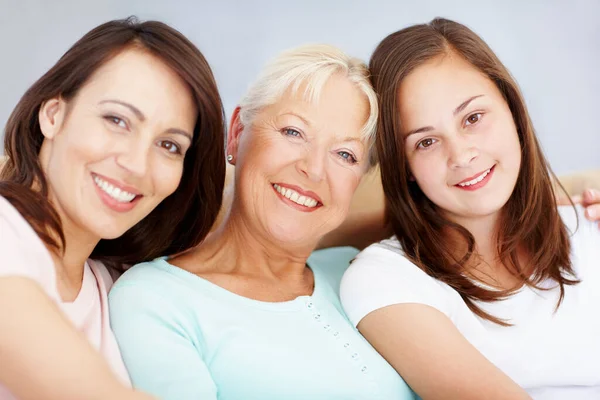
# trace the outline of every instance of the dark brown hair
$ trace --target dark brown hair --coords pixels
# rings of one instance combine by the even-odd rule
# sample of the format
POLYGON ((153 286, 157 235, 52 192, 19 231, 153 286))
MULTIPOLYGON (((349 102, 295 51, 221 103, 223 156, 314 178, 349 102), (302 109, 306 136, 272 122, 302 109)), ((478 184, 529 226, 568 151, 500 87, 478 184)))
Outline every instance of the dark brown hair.
POLYGON ((145 218, 117 239, 101 240, 92 253, 92 258, 111 263, 131 263, 152 259, 163 254, 173 254, 197 245, 208 233, 218 213, 221 203, 225 175, 224 142, 225 128, 223 107, 211 69, 201 52, 179 32, 165 24, 157 21, 139 22, 133 17, 123 20, 115 20, 102 24, 86 34, 69 49, 51 69, 28 89, 10 116, 5 129, 5 152, 8 158, 0 176, 0 195, 8 199, 28 221, 42 240, 59 252, 66 246, 59 216, 48 199, 48 185, 38 157, 43 140, 38 119, 38 113, 43 102, 59 95, 67 101, 73 98, 98 68, 122 51, 131 48, 139 49, 159 58, 175 72, 190 88, 198 112, 192 146, 186 153, 181 181, 176 191, 162 202, 145 218))
POLYGON ((380 116, 378 129, 377 148, 386 200, 386 213, 406 256, 429 275, 447 284, 457 291, 471 310, 479 316, 502 325, 506 322, 482 310, 473 301, 498 301, 515 292, 516 288, 498 291, 485 288, 465 276, 465 267, 477 257, 474 237, 463 227, 444 218, 410 177, 399 115, 398 93, 403 80, 414 70, 427 61, 451 53, 463 58, 495 83, 510 108, 518 133, 522 154, 521 166, 515 188, 503 210, 497 237, 497 251, 501 261, 522 284, 535 287, 549 277, 560 285, 559 306, 564 296, 564 285, 577 284, 570 260, 570 245, 567 230, 561 219, 556 206, 551 177, 555 178, 540 148, 520 90, 509 72, 483 40, 466 26, 446 19, 437 18, 427 24, 414 25, 389 35, 378 45, 370 60, 373 85, 380 98, 380 116), (448 238, 448 229, 457 233, 467 249, 465 254, 457 256, 457 242, 448 238), (521 265, 517 255, 522 249, 530 256, 528 265, 521 265))

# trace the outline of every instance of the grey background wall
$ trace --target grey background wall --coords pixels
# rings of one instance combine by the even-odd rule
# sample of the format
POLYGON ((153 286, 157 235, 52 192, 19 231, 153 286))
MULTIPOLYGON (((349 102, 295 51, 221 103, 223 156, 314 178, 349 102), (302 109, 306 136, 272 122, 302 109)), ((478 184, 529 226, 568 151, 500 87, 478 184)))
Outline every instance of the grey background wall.
POLYGON ((301 1, 277 0, 170 0, 90 0, 0 0, 0 125, 4 125, 12 109, 24 91, 60 57, 76 39, 93 27, 107 20, 135 14, 142 19, 158 19, 173 25, 199 46, 213 67, 228 115, 265 61, 283 49, 308 42, 326 42, 339 46, 351 54, 367 59, 378 42, 386 35, 410 24, 425 22, 436 16, 444 16, 467 24, 486 40, 516 77, 524 93, 541 142, 555 171, 561 174, 600 166, 600 0, 411 0, 307 0, 301 1))

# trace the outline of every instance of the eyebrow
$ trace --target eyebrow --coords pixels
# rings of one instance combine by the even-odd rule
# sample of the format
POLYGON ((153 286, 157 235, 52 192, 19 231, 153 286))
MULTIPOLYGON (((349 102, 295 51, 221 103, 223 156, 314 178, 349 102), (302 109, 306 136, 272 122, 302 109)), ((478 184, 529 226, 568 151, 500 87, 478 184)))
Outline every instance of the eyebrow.
POLYGON ((191 142, 189 143, 193 143, 193 136, 187 132, 180 129, 175 128, 171 128, 166 131, 168 133, 181 135, 187 138, 191 142))
MULTIPOLYGON (((453 111, 453 115, 455 116, 462 111, 474 100, 478 98, 483 96, 483 94, 479 94, 481 95, 476 95, 469 98, 463 102, 453 111)), ((406 133, 405 138, 405 139, 414 134, 426 132, 434 130, 434 127, 430 126, 427 126, 412 130, 406 133)))
POLYGON ((302 116, 294 112, 288 111, 290 112, 285 112, 279 115, 281 116, 290 115, 300 119, 301 120, 308 126, 311 126, 311 124, 309 120, 302 116))
POLYGON ((146 117, 145 116, 139 109, 129 103, 117 100, 110 99, 108 100, 104 100, 99 103, 100 104, 111 103, 120 105, 125 107, 129 109, 133 112, 140 121, 145 121, 146 117))
MULTIPOLYGON (((145 121, 146 119, 145 115, 136 107, 129 103, 118 100, 110 99, 106 100, 102 100, 99 104, 111 103, 120 105, 125 107, 132 111, 141 122, 145 121)), ((166 131, 167 133, 176 134, 184 136, 189 139, 190 142, 193 142, 193 136, 189 133, 183 130, 175 128, 171 128, 166 131)))

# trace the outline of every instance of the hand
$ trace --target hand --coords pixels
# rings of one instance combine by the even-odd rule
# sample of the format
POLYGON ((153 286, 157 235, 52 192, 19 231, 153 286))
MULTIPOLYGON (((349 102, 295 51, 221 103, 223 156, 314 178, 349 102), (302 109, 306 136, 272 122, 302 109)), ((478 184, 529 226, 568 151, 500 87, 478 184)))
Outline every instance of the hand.
MULTIPOLYGON (((598 226, 600 229, 600 190, 594 189, 586 189, 582 195, 578 195, 574 196, 570 199, 576 204, 581 204, 585 209, 585 217, 589 220, 594 222, 598 222, 598 226)), ((560 205, 569 205, 569 200, 565 197, 560 198, 556 201, 560 205)))

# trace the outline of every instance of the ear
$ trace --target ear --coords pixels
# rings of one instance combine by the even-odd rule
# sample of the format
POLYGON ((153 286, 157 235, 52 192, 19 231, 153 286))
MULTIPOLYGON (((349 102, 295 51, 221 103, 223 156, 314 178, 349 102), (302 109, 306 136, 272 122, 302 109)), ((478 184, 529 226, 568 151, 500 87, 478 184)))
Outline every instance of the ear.
POLYGON ((234 111, 231 118, 226 148, 228 157, 230 154, 234 158, 229 162, 234 166, 237 158, 239 141, 242 133, 244 129, 244 126, 240 120, 240 108, 241 107, 237 106, 234 111))
POLYGON ((56 136, 63 122, 66 111, 66 104, 59 96, 45 101, 41 106, 38 115, 39 124, 42 133, 46 139, 51 140, 56 136))

